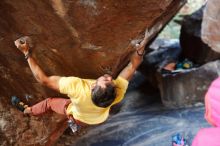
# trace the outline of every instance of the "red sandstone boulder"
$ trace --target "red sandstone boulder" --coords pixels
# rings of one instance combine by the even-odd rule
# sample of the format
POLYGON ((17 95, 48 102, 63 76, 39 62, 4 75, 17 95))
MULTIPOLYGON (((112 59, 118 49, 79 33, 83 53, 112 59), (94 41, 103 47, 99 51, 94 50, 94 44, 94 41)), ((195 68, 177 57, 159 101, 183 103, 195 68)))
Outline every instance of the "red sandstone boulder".
POLYGON ((35 43, 35 47, 33 54, 39 64, 48 75, 54 74, 64 76, 72 75, 87 78, 96 78, 104 73, 110 73, 115 77, 128 62, 130 54, 135 50, 131 43, 140 40, 143 36, 145 30, 149 31, 149 41, 153 38, 173 16, 185 2, 185 0, 161 0, 157 1, 153 0, 135 0, 120 1, 98 0, 37 0, 24 0, 20 1, 14 0, 1 0, 0 5, 0 78, 1 85, 0 88, 0 145, 42 145, 48 140, 48 137, 56 127, 61 118, 52 116, 44 116, 40 118, 31 117, 25 117, 11 106, 10 101, 10 96, 15 95, 22 97, 26 94, 31 95, 33 98, 27 100, 23 98, 28 104, 33 104, 49 96, 60 96, 37 83, 32 74, 22 54, 14 46, 13 41, 19 37, 25 35, 31 36, 35 43))

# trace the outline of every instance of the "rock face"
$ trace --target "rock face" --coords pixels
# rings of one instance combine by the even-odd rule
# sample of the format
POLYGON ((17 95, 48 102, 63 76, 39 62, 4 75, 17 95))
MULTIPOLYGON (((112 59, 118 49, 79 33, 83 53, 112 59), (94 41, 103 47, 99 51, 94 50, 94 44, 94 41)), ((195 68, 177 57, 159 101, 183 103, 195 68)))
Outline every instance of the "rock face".
MULTIPOLYGON (((203 18, 203 13, 204 7, 202 7, 197 11, 195 12, 191 15, 185 17, 182 24, 180 38, 180 42, 182 49, 182 55, 181 53, 182 58, 187 58, 193 61, 194 63, 203 64, 220 58, 220 53, 216 52, 205 43, 203 41, 201 37, 202 24, 203 18)), ((217 34, 215 33, 217 32, 213 33, 211 34, 213 35, 217 34)), ((206 32, 206 34, 209 33, 211 32, 206 32)))
POLYGON ((33 50, 33 55, 39 64, 48 75, 54 74, 64 76, 72 75, 87 78, 96 78, 104 73, 110 73, 115 77, 128 62, 129 56, 135 50, 131 42, 139 41, 142 37, 147 27, 150 41, 172 17, 185 2, 185 0, 169 0, 165 1, 145 0, 110 1, 106 0, 37 0, 39 1, 31 0, 27 1, 23 0, 19 1, 15 0, 1 0, 0 5, 0 78, 1 85, 0 90, 0 145, 42 145, 47 141, 50 134, 54 129, 61 118, 52 116, 45 116, 41 118, 35 117, 25 117, 11 106, 10 101, 10 96, 14 95, 21 96, 28 104, 33 104, 49 96, 53 96, 58 94, 43 87, 36 82, 23 56, 14 46, 13 41, 19 37, 25 35, 31 36, 35 43, 35 47, 33 50), (32 98, 24 98, 25 95, 31 95, 32 98))

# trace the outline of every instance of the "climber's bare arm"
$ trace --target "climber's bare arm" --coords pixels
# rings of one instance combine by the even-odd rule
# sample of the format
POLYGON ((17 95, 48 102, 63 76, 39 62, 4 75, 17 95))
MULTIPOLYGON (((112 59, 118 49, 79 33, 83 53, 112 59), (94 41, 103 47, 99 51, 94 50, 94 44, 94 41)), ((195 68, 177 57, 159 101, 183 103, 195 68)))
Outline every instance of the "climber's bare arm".
POLYGON ((129 64, 123 69, 119 75, 120 76, 129 81, 132 77, 134 74, 136 70, 143 60, 143 57, 145 50, 144 50, 148 40, 148 35, 147 33, 149 32, 145 32, 145 36, 143 40, 140 44, 136 44, 136 49, 134 53, 132 54, 129 64))
POLYGON ((47 76, 40 67, 35 60, 29 53, 30 52, 29 50, 30 48, 28 43, 27 40, 31 38, 28 37, 23 37, 15 41, 15 44, 18 49, 24 54, 27 60, 31 70, 34 76, 38 82, 48 87, 57 91, 59 91, 59 84, 60 76, 47 76))
POLYGON ((37 81, 42 84, 54 90, 59 91, 59 84, 60 76, 48 76, 44 73, 40 67, 36 62, 34 58, 31 56, 30 55, 27 59, 28 63, 33 74, 37 81))

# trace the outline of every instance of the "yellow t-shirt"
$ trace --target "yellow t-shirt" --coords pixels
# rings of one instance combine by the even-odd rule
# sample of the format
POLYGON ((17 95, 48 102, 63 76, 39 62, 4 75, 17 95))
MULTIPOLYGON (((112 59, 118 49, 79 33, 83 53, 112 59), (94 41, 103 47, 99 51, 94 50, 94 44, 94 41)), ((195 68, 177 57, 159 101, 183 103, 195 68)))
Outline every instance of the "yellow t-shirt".
POLYGON ((99 107, 94 104, 93 103, 91 97, 91 87, 93 83, 97 80, 83 79, 76 77, 62 77, 59 82, 59 89, 61 93, 66 94, 70 97, 71 101, 67 109, 67 114, 72 114, 75 119, 88 124, 98 124, 104 122, 107 118, 109 114, 110 107, 115 104, 120 102, 123 98, 128 86, 128 81, 119 76, 116 80, 112 80, 116 86, 116 96, 115 100, 110 106, 105 108, 99 107))

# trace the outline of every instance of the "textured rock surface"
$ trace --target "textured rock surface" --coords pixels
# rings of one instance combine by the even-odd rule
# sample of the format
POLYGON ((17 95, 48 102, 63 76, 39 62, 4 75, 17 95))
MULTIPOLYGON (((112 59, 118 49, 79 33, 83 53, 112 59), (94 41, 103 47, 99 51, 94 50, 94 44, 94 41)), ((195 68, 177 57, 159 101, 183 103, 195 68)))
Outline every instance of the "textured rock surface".
MULTIPOLYGON (((180 38, 180 43, 183 51, 182 52, 182 58, 187 58, 191 60, 196 63, 203 64, 220 58, 220 53, 217 52, 212 50, 209 46, 202 41, 201 34, 201 26, 203 18, 203 13, 204 7, 202 7, 191 15, 185 17, 182 24, 180 38)), ((217 34, 215 33, 211 34, 213 35, 217 34)))
POLYGON ((219 33, 220 26, 220 22, 219 24, 220 18, 219 14, 220 8, 219 4, 220 0, 209 0, 207 3, 206 7, 204 11, 204 13, 202 25, 202 39, 215 51, 219 53, 220 53, 220 31, 219 33))
POLYGON ((149 31, 149 40, 154 37, 157 33, 176 12, 184 4, 185 0, 168 0, 166 1, 144 0, 113 1, 103 0, 30 0, 1 0, 0 5, 0 78, 1 85, 0 90, 0 145, 25 145, 43 144, 49 135, 61 118, 52 116, 45 116, 42 118, 25 117, 10 105, 10 95, 16 95, 24 97, 25 94, 30 95, 34 98, 27 98, 28 100, 23 99, 30 104, 32 104, 43 99, 48 95, 53 96, 57 94, 38 84, 33 77, 23 55, 14 47, 13 41, 23 35, 30 35, 33 39, 35 43, 35 47, 33 54, 42 68, 47 74, 68 75, 72 75, 87 78, 95 78, 104 73, 112 73, 115 77, 119 71, 127 64, 129 56, 134 49, 131 44, 132 40, 139 40, 147 27, 149 31))
MULTIPOLYGON (((204 116, 204 108, 201 107, 184 109, 173 110, 164 108, 161 109, 162 105, 145 106, 144 107, 138 106, 135 108, 127 111, 121 112, 117 115, 113 117, 106 123, 96 128, 90 129, 89 133, 86 134, 71 142, 71 146, 87 146, 91 145, 100 146, 120 146, 124 145, 129 146, 167 146, 171 145, 172 136, 178 133, 182 134, 187 139, 187 143, 191 144, 194 137, 199 130, 199 129, 209 127, 209 124, 205 121, 204 116), (93 138, 97 136, 99 138, 93 138)), ((62 139, 64 141, 70 140, 72 138, 69 136, 62 139)))

